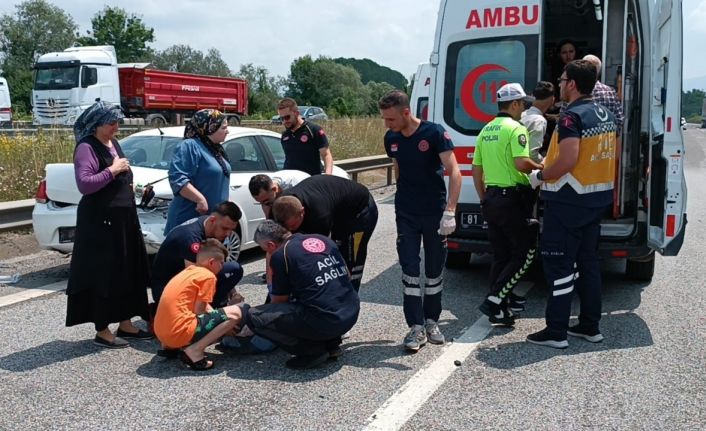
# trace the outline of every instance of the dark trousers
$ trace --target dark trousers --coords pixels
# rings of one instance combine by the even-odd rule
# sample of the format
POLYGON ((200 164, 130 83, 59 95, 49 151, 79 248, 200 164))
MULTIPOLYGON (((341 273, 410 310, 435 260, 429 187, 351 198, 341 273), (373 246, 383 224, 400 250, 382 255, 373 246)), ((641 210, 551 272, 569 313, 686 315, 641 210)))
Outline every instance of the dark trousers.
POLYGON ((306 323, 305 319, 307 311, 302 306, 295 303, 266 304, 255 307, 250 307, 244 315, 244 322, 255 334, 271 341, 284 350, 294 355, 318 355, 332 350, 341 344, 341 335, 348 331, 355 324, 355 320, 338 328, 324 327, 316 328, 306 323))
POLYGON ((541 251, 547 284, 551 290, 546 311, 546 326, 556 335, 565 336, 568 328, 574 288, 578 294, 581 304, 579 322, 588 329, 597 329, 601 315, 601 279, 598 249, 601 216, 605 213, 607 207, 591 208, 580 207, 552 201, 545 201, 541 251))
MULTIPOLYGON (((231 291, 243 277, 244 273, 242 266, 237 261, 229 261, 224 263, 222 269, 217 275, 216 291, 212 303, 211 302, 212 307, 217 308, 227 305, 228 297, 231 291)), ((154 303, 154 311, 156 311, 156 304, 158 304, 165 286, 151 286, 154 303)))
POLYGON ((413 215, 397 209, 396 213, 397 239, 397 250, 402 272, 402 281, 404 286, 403 307, 405 318, 408 326, 424 324, 426 319, 438 321, 441 311, 441 302, 443 286, 443 267, 447 256, 446 238, 438 233, 442 212, 434 215, 413 215), (422 291, 420 284, 420 247, 423 241, 425 268, 425 285, 422 291))
POLYGON ((500 304, 509 294, 529 268, 536 256, 538 224, 530 221, 536 194, 528 187, 514 187, 510 188, 488 187, 482 205, 483 216, 488 226, 488 234, 493 254, 493 261, 491 266, 489 300, 500 304))
POLYGON ((331 237, 338 245, 351 276, 351 282, 356 292, 359 291, 365 264, 367 257, 367 250, 368 244, 378 221, 378 208, 371 194, 369 200, 369 204, 367 208, 360 213, 356 215, 355 220, 344 228, 333 227, 331 237))

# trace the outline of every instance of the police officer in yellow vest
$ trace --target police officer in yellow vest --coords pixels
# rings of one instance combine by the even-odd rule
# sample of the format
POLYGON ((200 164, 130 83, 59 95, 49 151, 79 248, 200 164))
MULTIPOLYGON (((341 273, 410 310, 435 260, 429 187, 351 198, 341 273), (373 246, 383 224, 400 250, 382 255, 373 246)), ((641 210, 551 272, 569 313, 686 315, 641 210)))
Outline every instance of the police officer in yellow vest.
POLYGON ((508 83, 497 91, 498 116, 485 126, 477 137, 473 163, 473 173, 474 185, 480 198, 483 217, 488 226, 488 234, 493 253, 493 260, 490 277, 490 292, 479 308, 481 312, 487 315, 491 323, 509 326, 515 324, 512 311, 524 311, 525 298, 511 292, 534 258, 536 251, 536 221, 531 219, 535 196, 527 174, 534 169, 541 169, 542 165, 530 159, 528 131, 519 121, 525 108, 525 102, 533 102, 534 98, 526 95, 521 85, 517 83, 508 83))
POLYGON ((577 60, 567 64, 559 80, 561 100, 570 104, 561 115, 551 140, 543 171, 530 174, 533 185, 542 182, 541 197, 544 201, 543 228, 540 248, 547 283, 551 290, 546 311, 546 328, 527 337, 528 342, 558 348, 568 348, 567 334, 593 342, 604 340, 599 328, 601 313, 601 278, 598 254, 601 218, 612 204, 615 170, 616 132, 617 128, 614 116, 608 109, 592 100, 590 96, 596 81, 596 68, 586 60, 577 60), (574 288, 578 294, 581 303, 578 324, 568 327, 574 288))

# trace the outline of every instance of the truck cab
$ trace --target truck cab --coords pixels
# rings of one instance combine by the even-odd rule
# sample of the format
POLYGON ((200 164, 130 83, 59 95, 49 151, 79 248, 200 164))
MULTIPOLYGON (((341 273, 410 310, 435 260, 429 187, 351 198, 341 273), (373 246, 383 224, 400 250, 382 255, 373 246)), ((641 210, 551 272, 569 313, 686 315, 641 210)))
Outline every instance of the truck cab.
POLYGON ((40 56, 34 67, 34 84, 32 94, 33 124, 38 125, 61 125, 72 126, 80 114, 98 99, 113 104, 120 104, 119 84, 116 53, 112 46, 93 46, 91 47, 73 47, 60 52, 50 53, 40 56))
MULTIPOLYGON (((601 82, 615 88, 626 117, 620 134, 613 210, 602 220, 600 254, 607 258, 627 258, 627 274, 635 279, 650 280, 654 269, 654 251, 670 256, 677 255, 685 234, 687 193, 684 175, 684 148, 682 132, 679 125, 682 69, 682 13, 680 0, 600 0, 577 2, 558 0, 516 0, 463 2, 455 0, 441 0, 433 50, 430 56, 431 71, 430 120, 439 123, 451 134, 464 182, 457 211, 457 231, 448 238, 449 255, 446 266, 453 267, 467 263, 472 253, 489 252, 490 248, 477 194, 473 185, 472 163, 476 137, 484 125, 497 114, 496 92, 504 83, 517 82, 530 92, 539 80, 555 81, 561 72, 556 63, 561 40, 571 39, 579 52, 576 59, 592 53, 602 59, 601 82)), ((541 220, 541 201, 538 211, 541 220)))
POLYGON ((12 107, 9 89, 8 84, 5 78, 0 77, 0 126, 10 125, 12 121, 12 107))

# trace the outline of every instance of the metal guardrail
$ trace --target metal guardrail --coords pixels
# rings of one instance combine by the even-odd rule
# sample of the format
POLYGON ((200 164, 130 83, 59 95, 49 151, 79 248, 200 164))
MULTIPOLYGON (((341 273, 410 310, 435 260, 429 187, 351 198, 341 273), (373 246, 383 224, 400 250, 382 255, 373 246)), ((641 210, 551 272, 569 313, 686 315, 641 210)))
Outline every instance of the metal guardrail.
MULTIPOLYGON (((31 215, 35 203, 35 199, 28 199, 18 201, 0 202, 0 232, 9 231, 24 228, 31 227, 32 223, 31 215)), ((373 170, 386 169, 386 185, 392 185, 392 170, 393 164, 390 158, 385 155, 371 156, 337 161, 335 164, 349 173, 352 177, 353 181, 357 182, 359 173, 373 170)))

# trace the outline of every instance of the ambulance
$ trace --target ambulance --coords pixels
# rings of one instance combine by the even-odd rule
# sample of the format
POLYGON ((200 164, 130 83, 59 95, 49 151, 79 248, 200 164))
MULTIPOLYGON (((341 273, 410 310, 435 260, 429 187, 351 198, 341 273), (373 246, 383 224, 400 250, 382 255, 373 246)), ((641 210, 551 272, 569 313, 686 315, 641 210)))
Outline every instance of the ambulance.
POLYGON ((427 120, 428 116, 429 94, 431 85, 430 72, 430 63, 421 63, 418 67, 413 79, 413 86, 410 101, 410 107, 415 116, 423 120, 427 120))
POLYGON ((615 89, 624 109, 625 121, 620 137, 613 208, 605 215, 601 228, 600 254, 604 258, 627 259, 626 272, 630 279, 649 281, 653 276, 656 251, 665 256, 676 256, 681 247, 685 236, 687 192, 684 174, 684 141, 679 123, 682 83, 682 0, 477 0, 473 1, 441 0, 430 66, 429 119, 442 125, 451 134, 464 182, 457 211, 457 230, 448 239, 448 268, 467 264, 472 253, 489 253, 490 248, 477 194, 473 185, 472 163, 476 138, 481 128, 497 114, 496 91, 507 82, 519 82, 530 93, 539 80, 555 80, 558 75, 552 60, 557 57, 560 40, 571 39, 581 55, 594 54, 603 60, 601 81, 615 89))

